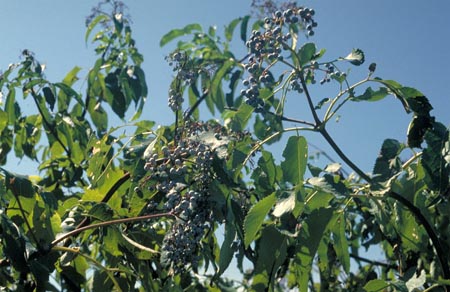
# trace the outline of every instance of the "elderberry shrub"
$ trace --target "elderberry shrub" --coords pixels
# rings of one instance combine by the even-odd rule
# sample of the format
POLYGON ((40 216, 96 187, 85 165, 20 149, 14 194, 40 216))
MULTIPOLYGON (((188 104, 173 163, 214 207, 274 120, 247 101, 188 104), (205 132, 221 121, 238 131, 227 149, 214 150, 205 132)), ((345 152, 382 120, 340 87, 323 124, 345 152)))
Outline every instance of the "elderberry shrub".
MULTIPOLYGON (((291 50, 289 41, 292 37, 291 33, 298 31, 299 27, 306 29, 306 34, 310 36, 314 35, 314 29, 317 25, 313 18, 315 10, 305 7, 296 7, 295 5, 283 11, 278 10, 272 13, 271 17, 264 18, 264 31, 253 30, 249 40, 246 43, 249 53, 248 62, 244 64, 244 69, 249 73, 249 77, 243 81, 243 85, 247 88, 241 90, 241 94, 245 99, 246 103, 255 108, 256 112, 264 112, 264 101, 259 97, 259 93, 262 86, 270 87, 275 81, 269 69, 275 62, 284 60, 282 52, 291 50), (264 63, 268 64, 267 68, 264 68, 264 63)), ((291 84, 292 88, 300 92, 301 88, 295 81, 291 84)))

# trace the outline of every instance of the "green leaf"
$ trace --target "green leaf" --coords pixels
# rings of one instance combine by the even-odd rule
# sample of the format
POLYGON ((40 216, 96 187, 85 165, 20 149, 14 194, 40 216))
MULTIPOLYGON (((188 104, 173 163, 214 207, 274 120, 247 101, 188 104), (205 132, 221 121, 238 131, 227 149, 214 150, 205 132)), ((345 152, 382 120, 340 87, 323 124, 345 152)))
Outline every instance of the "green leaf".
POLYGON ((236 235, 236 229, 234 225, 235 219, 233 212, 231 212, 231 198, 228 201, 228 210, 227 219, 225 225, 225 230, 224 239, 220 249, 219 259, 218 266, 219 266, 218 271, 216 277, 218 277, 223 274, 230 264, 234 254, 233 242, 234 242, 236 235))
POLYGON ((449 186, 450 168, 450 131, 443 125, 439 123, 434 123, 433 129, 426 132, 425 139, 428 147, 423 150, 422 160, 422 164, 427 174, 426 179, 426 183, 431 189, 436 190, 440 193, 444 193, 449 186))
POLYGON ((20 232, 19 227, 10 220, 5 214, 1 214, 2 240, 2 252, 9 260, 13 267, 19 271, 26 272, 28 268, 26 258, 25 260, 26 249, 25 244, 26 246, 25 240, 23 236, 20 232))
POLYGON ((99 23, 103 21, 108 21, 108 15, 103 14, 99 14, 97 17, 90 22, 87 28, 85 36, 85 42, 87 43, 89 37, 92 31, 96 26, 99 23))
POLYGON ((35 191, 32 183, 28 178, 27 176, 16 174, 8 171, 0 167, 0 171, 4 173, 3 174, 5 177, 5 184, 6 188, 12 191, 15 196, 32 197, 35 195, 35 191))
POLYGON ((233 61, 226 61, 217 71, 212 80, 211 85, 211 96, 219 112, 223 112, 223 111, 225 107, 225 103, 222 85, 222 81, 225 75, 230 72, 230 71, 236 63, 233 61))
POLYGON ((310 62, 314 57, 316 53, 316 45, 313 43, 306 43, 300 48, 297 54, 298 57, 300 61, 300 64, 298 65, 302 66, 310 62))
POLYGON ((290 182, 295 185, 302 184, 305 172, 308 159, 308 151, 307 142, 305 138, 300 136, 290 136, 287 143, 282 155, 286 159, 281 163, 281 167, 283 171, 283 177, 286 181, 290 182))
POLYGON ((383 182, 389 179, 394 175, 401 170, 401 161, 399 156, 404 147, 397 140, 393 139, 386 139, 383 144, 376 160, 375 165, 373 171, 373 176, 374 182, 383 182))
POLYGON ((119 248, 119 244, 122 238, 122 234, 121 233, 118 229, 114 227, 111 227, 106 229, 106 234, 103 239, 104 245, 104 249, 112 255, 116 257, 121 256, 122 254, 121 250, 119 248))
POLYGON ((304 292, 308 291, 308 283, 313 261, 317 252, 320 242, 333 215, 333 210, 330 208, 321 208, 313 211, 306 219, 303 223, 299 238, 298 239, 299 244, 295 260, 300 267, 295 271, 300 288, 300 291, 304 292))
POLYGON ((333 237, 333 243, 336 253, 336 254, 346 273, 349 273, 350 269, 350 262, 349 247, 345 231, 345 227, 346 219, 343 212, 342 212, 337 215, 336 222, 332 227, 333 237))
POLYGON ((0 109, 0 132, 2 132, 6 127, 8 123, 8 113, 0 109))
POLYGON ((253 291, 270 291, 273 289, 266 290, 268 286, 273 288, 275 283, 276 273, 279 268, 283 263, 286 258, 287 252, 286 236, 281 234, 272 224, 263 229, 260 241, 257 247, 258 258, 255 267, 255 272, 257 276, 252 283, 253 291), (264 287, 264 290, 259 289, 264 287))
POLYGON ((358 102, 359 101, 368 101, 372 102, 381 100, 386 97, 389 93, 388 89, 386 87, 382 87, 375 91, 370 87, 368 87, 363 94, 355 97, 353 97, 349 100, 358 102))
POLYGON ((78 66, 75 66, 65 77, 62 82, 63 83, 69 86, 71 86, 79 79, 77 76, 77 75, 82 68, 78 66))
POLYGON ((252 174, 251 178, 254 180, 255 186, 257 189, 261 188, 270 192, 273 192, 277 182, 277 167, 275 164, 274 159, 271 153, 267 151, 262 151, 260 159, 258 161, 258 166, 252 174))
POLYGON ((53 111, 56 100, 56 98, 53 91, 50 87, 44 87, 43 90, 44 96, 47 103, 50 107, 50 111, 51 109, 53 111))
POLYGON ((391 287, 391 284, 383 280, 377 279, 376 279, 368 282, 363 288, 365 291, 370 292, 376 292, 385 291, 387 287, 388 288, 391 287))
POLYGON ((14 125, 16 122, 16 117, 21 115, 20 114, 20 110, 16 102, 15 95, 15 89, 12 85, 8 88, 8 92, 5 104, 5 112, 8 113, 8 120, 10 125, 14 125))
POLYGON ((260 201, 255 204, 250 210, 245 218, 244 223, 244 228, 245 236, 244 243, 247 248, 253 240, 256 238, 257 234, 260 229, 265 218, 276 201, 275 193, 271 195, 264 198, 260 201))
POLYGON ((360 49, 353 49, 351 53, 344 58, 344 60, 346 60, 350 62, 352 64, 358 66, 364 63, 365 59, 364 52, 360 49))
POLYGON ((432 128, 434 118, 427 116, 419 115, 415 115, 411 121, 408 127, 407 134, 407 143, 409 147, 414 148, 421 148, 421 145, 424 139, 425 134, 428 130, 432 128))
POLYGON ((240 36, 242 41, 245 42, 247 41, 247 34, 248 26, 248 22, 250 18, 250 15, 246 15, 248 16, 243 17, 240 29, 240 36))
POLYGON ((166 45, 168 43, 176 38, 192 33, 194 31, 202 31, 201 25, 197 24, 190 24, 183 27, 185 28, 180 29, 176 29, 172 30, 163 36, 160 41, 160 46, 162 47, 166 45))
POLYGON ((225 27, 225 31, 224 33, 227 40, 227 41, 231 41, 232 39, 233 33, 235 29, 236 26, 241 22, 243 18, 236 18, 238 19, 234 19, 230 24, 225 27))

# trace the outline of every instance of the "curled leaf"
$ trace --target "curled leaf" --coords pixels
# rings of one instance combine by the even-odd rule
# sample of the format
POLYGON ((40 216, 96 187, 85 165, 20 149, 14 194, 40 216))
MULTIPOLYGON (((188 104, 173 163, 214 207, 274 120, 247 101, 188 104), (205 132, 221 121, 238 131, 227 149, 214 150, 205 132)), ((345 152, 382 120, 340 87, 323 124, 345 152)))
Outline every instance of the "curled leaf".
POLYGON ((365 57, 364 52, 360 49, 353 49, 351 53, 344 58, 344 60, 346 60, 350 62, 352 64, 358 66, 364 63, 365 59, 365 57))

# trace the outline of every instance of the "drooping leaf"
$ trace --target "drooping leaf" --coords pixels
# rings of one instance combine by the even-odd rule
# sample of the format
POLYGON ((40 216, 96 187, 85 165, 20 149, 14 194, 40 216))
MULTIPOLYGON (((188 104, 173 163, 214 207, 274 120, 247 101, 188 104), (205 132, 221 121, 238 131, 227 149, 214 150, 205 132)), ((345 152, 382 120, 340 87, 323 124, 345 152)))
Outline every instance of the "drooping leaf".
POLYGON ((164 46, 168 43, 176 38, 189 34, 190 34, 195 31, 202 31, 201 25, 193 23, 195 24, 190 24, 181 29, 176 29, 172 30, 163 36, 160 41, 160 47, 164 46))
POLYGON ((240 32, 240 36, 242 41, 245 42, 247 41, 247 38, 248 22, 250 18, 250 15, 246 15, 248 16, 244 16, 241 23, 240 32))
POLYGON ((286 258, 287 251, 286 240, 286 236, 280 233, 273 225, 269 225, 262 230, 261 240, 259 241, 259 245, 257 251, 259 255, 256 263, 255 270, 256 274, 258 275, 252 283, 252 288, 256 291, 261 291, 261 288, 273 287, 277 271, 286 258))
MULTIPOLYGON (((233 212, 229 211, 227 215, 227 220, 225 224, 225 229, 224 240, 221 246, 220 250, 218 268, 218 272, 216 276, 219 276, 223 274, 230 264, 234 254, 233 242, 234 242, 236 235, 236 231, 235 227, 233 223, 235 219, 233 212)), ((231 198, 228 201, 228 210, 231 210, 231 198)))
POLYGON ((104 14, 99 14, 97 17, 90 22, 87 28, 85 36, 85 42, 87 43, 89 37, 92 31, 97 25, 97 24, 101 22, 109 20, 108 19, 108 15, 104 14))
POLYGON ((244 243, 247 248, 250 244, 256 237, 262 225, 265 218, 276 201, 275 193, 271 195, 264 198, 260 201, 255 204, 250 210, 245 218, 244 222, 244 226, 245 238, 244 243))
POLYGON ((287 144, 283 152, 283 156, 285 160, 281 163, 281 167, 283 171, 283 177, 286 181, 290 182, 295 185, 303 183, 303 179, 308 159, 308 149, 307 142, 305 138, 300 136, 291 136, 288 140, 287 144))
POLYGON ((424 136, 427 130, 431 129, 433 124, 434 118, 429 116, 415 115, 411 121, 408 127, 407 134, 407 143, 409 147, 414 148, 421 148, 422 143, 424 139, 424 136))
POLYGON ((403 145, 396 140, 392 139, 386 139, 383 144, 376 160, 375 165, 373 171, 373 176, 374 182, 383 182, 389 179, 401 169, 401 161, 399 157, 400 154, 403 149, 403 145))
POLYGON ((321 208, 313 211, 305 220, 298 239, 299 242, 298 249, 295 260, 297 263, 299 268, 295 272, 300 289, 301 292, 305 292, 308 291, 308 283, 313 261, 317 252, 321 240, 333 214, 333 210, 330 208, 321 208))
POLYGON ((225 28, 225 36, 228 42, 232 40, 233 33, 236 27, 242 20, 242 18, 237 18, 230 22, 225 28))
POLYGON ((431 189, 436 190, 441 193, 445 192, 449 186, 450 172, 450 132, 445 126, 439 123, 434 123, 433 129, 426 132, 425 137, 427 146, 423 151, 422 160, 422 164, 427 174, 425 180, 427 184, 431 189))
POLYGON ((52 89, 49 87, 44 87, 43 90, 44 96, 47 103, 50 107, 50 111, 51 109, 53 111, 56 100, 55 96, 52 89))
POLYGON ((350 268, 350 260, 348 240, 347 239, 345 229, 345 218, 344 213, 338 213, 334 226, 331 227, 333 234, 333 242, 334 248, 336 252, 336 255, 343 267, 345 272, 349 274, 350 268))

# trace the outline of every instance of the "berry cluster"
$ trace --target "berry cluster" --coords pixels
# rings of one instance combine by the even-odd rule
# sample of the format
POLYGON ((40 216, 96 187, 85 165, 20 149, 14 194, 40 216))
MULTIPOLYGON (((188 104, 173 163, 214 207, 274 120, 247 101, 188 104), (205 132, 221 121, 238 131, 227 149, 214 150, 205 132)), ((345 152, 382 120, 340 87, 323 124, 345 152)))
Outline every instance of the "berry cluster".
POLYGON ((181 109, 184 99, 182 95, 179 91, 180 90, 170 89, 169 92, 168 104, 172 111, 175 112, 181 109))
MULTIPOLYGON (((184 137, 176 146, 163 146, 158 153, 154 153, 147 161, 145 168, 148 172, 147 181, 152 183, 150 188, 165 197, 162 209, 175 215, 177 219, 165 236, 162 247, 162 261, 172 273, 180 273, 191 267, 196 269, 200 258, 198 254, 205 231, 210 226, 213 219, 211 202, 209 200, 209 186, 214 176, 212 169, 212 162, 215 154, 214 149, 197 138, 206 130, 211 131, 212 128, 201 123, 192 123, 188 122, 184 128, 184 137)), ((155 210, 155 204, 151 202, 147 205, 147 210, 155 210)))
POLYGON ((330 79, 335 79, 339 80, 341 78, 346 78, 346 73, 338 70, 335 67, 332 63, 326 63, 325 66, 325 74, 324 78, 320 80, 320 84, 323 84, 332 80, 330 79))
POLYGON ((178 51, 171 54, 165 58, 169 63, 169 65, 173 67, 173 71, 176 72, 176 79, 184 82, 184 84, 192 84, 197 78, 199 74, 200 69, 195 66, 193 62, 185 52, 178 51))
MULTIPOLYGON (((302 7, 294 7, 281 11, 275 11, 271 17, 264 18, 264 25, 265 31, 254 30, 246 44, 250 54, 248 61, 243 68, 250 74, 249 78, 242 82, 246 89, 241 90, 241 95, 245 98, 245 102, 255 108, 256 112, 264 112, 264 102, 259 96, 260 85, 269 86, 273 85, 274 80, 268 69, 261 66, 265 60, 270 66, 278 60, 283 61, 282 50, 290 50, 290 46, 287 42, 293 37, 289 31, 293 25, 299 25, 305 28, 309 36, 314 35, 314 29, 317 25, 313 18, 315 13, 313 9, 302 7)), ((297 91, 301 88, 294 85, 297 91)))

